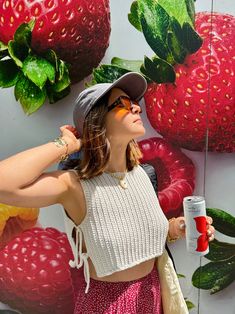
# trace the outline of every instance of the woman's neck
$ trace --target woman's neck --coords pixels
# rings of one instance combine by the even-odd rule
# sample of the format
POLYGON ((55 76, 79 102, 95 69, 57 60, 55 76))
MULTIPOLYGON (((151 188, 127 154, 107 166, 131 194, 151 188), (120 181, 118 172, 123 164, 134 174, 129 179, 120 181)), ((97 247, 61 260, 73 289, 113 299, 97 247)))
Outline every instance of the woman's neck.
POLYGON ((127 171, 127 166, 126 153, 127 145, 111 145, 111 148, 110 159, 107 166, 105 170, 107 172, 123 172, 127 171))

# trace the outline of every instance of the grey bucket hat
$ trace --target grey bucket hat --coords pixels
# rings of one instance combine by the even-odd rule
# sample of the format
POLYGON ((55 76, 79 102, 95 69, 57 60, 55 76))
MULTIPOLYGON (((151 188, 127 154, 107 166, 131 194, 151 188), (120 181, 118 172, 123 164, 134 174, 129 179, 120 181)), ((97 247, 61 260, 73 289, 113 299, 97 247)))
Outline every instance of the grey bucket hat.
POLYGON ((137 72, 128 72, 112 83, 103 83, 97 84, 86 89, 81 92, 78 96, 75 102, 75 105, 73 113, 73 118, 74 124, 80 136, 82 135, 83 131, 83 124, 86 117, 89 112, 96 104, 98 100, 114 87, 120 88, 132 99, 137 101, 141 99, 145 92, 147 88, 147 81, 142 75, 137 72))

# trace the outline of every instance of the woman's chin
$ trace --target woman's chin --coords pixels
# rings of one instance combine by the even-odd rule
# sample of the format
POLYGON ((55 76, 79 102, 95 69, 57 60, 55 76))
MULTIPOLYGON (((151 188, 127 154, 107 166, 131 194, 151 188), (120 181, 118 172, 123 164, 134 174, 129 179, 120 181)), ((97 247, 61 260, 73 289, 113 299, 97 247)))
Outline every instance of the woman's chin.
POLYGON ((140 127, 138 131, 136 130, 134 137, 136 139, 141 137, 145 135, 146 131, 144 127, 142 125, 141 129, 140 127))

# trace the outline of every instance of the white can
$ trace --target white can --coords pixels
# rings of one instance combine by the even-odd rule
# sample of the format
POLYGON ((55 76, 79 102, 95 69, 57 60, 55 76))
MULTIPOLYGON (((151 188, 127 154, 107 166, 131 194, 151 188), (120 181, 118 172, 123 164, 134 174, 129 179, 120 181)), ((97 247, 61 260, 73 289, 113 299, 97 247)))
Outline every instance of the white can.
POLYGON ((209 251, 209 243, 207 234, 206 211, 206 206, 204 197, 200 196, 187 196, 189 197, 184 197, 183 204, 185 220, 186 228, 186 246, 188 252, 196 254, 200 256, 206 255, 209 251))

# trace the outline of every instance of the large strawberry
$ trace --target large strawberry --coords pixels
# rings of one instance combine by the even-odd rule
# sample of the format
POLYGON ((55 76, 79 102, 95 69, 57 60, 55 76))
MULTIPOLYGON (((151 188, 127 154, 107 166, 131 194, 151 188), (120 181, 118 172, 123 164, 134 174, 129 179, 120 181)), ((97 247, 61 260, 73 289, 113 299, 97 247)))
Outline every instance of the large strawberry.
POLYGON ((79 81, 91 73, 92 69, 99 64, 109 44, 110 22, 109 2, 105 0, 94 0, 90 2, 70 0, 44 0, 40 1, 16 0, 0 0, 0 87, 5 88, 15 86, 14 92, 16 100, 20 102, 25 113, 29 115, 37 111, 45 102, 48 97, 50 103, 55 103, 69 94, 71 82, 79 81))
POLYGON ((0 204, 0 249, 4 247, 10 240, 24 230, 30 228, 36 224, 39 213, 39 209, 35 208, 25 208, 12 206, 5 204, 0 204))
POLYGON ((90 1, 74 0, 44 0, 40 1, 32 0, 0 0, 0 40, 7 44, 9 40, 13 39, 13 36, 18 26, 24 22, 28 22, 35 17, 36 21, 32 36, 32 47, 39 55, 51 48, 57 53, 59 58, 71 64, 70 73, 74 81, 79 81, 91 73, 93 67, 97 66, 103 57, 109 43, 110 27, 110 17, 109 4, 108 0, 94 0, 90 1))
POLYGON ((79 284, 80 271, 71 269, 68 263, 72 256, 72 252, 69 243, 65 234, 53 228, 34 228, 23 232, 17 237, 7 244, 4 249, 0 252, 0 301, 9 305, 25 314, 37 314, 42 313, 49 314, 53 313, 62 314, 69 314, 73 313, 75 298, 76 285, 79 284))
POLYGON ((182 153, 180 149, 170 144, 164 139, 155 137, 143 140, 138 143, 143 154, 142 162, 151 164, 154 166, 158 181, 158 194, 159 202, 165 214, 169 218, 181 214, 183 198, 193 193, 195 182, 195 168, 191 160, 186 155, 182 153))
POLYGON ((145 39, 156 55, 151 58, 145 56, 143 60, 124 60, 116 57, 112 59, 111 65, 102 65, 93 71, 93 78, 92 83, 111 82, 129 71, 137 71, 145 75, 148 80, 149 84, 145 97, 147 115, 152 125, 159 133, 172 142, 190 150, 207 150, 207 143, 209 151, 228 152, 235 152, 235 76, 234 72, 235 66, 235 18, 229 14, 209 13, 195 13, 194 0, 177 0, 177 6, 172 6, 172 1, 160 0, 139 0, 133 2, 128 16, 131 23, 137 30, 143 32, 145 39))
POLYGON ((190 150, 204 150, 207 148, 206 143, 207 129, 208 131, 208 148, 210 151, 227 152, 231 152, 235 151, 235 54, 235 18, 229 14, 209 13, 198 13, 196 16, 196 29, 203 39, 203 45, 195 54, 187 56, 183 64, 179 64, 175 66, 176 76, 176 80, 174 84, 159 84, 153 83, 149 84, 148 89, 145 95, 146 109, 149 120, 152 125, 159 133, 172 142, 190 150))

